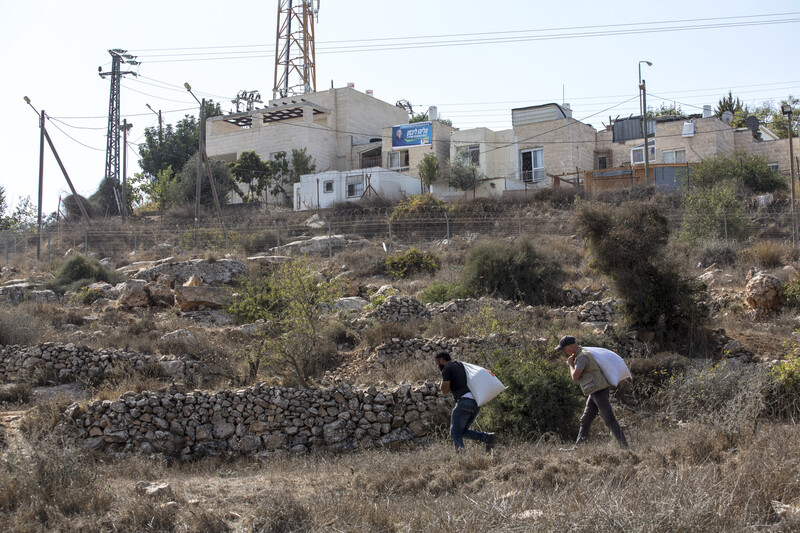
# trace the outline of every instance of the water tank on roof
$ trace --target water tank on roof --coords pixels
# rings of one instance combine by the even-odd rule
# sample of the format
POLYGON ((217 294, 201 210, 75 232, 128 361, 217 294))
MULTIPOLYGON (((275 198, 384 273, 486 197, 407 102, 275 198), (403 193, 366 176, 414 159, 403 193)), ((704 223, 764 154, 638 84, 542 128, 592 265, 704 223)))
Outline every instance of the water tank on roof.
POLYGON ((702 117, 705 118, 710 118, 712 115, 712 106, 710 105, 704 105, 703 108, 702 117))
POLYGON ((438 120, 438 108, 435 106, 430 106, 428 112, 428 116, 429 120, 438 120))

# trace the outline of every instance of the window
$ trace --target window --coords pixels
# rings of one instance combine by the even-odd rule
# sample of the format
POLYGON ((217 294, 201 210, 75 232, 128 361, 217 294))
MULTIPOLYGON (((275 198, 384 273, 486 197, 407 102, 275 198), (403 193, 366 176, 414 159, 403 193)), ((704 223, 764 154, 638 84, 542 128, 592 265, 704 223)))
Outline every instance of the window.
POLYGON ((608 160, 607 156, 599 156, 598 158, 597 165, 597 169, 607 169, 608 167, 608 160))
POLYGON ((409 153, 407 149, 402 151, 396 151, 390 152, 390 169, 409 168, 409 153))
POLYGON ((685 150, 681 149, 679 150, 672 150, 663 152, 663 161, 665 164, 669 164, 686 163, 686 154, 685 150))
POLYGON ((779 172, 780 168, 779 164, 777 163, 769 163, 768 165, 767 163, 767 168, 774 172, 779 172))
POLYGON ((458 157, 476 166, 480 165, 480 145, 471 145, 469 146, 459 147, 457 151, 458 157))
MULTIPOLYGON (((644 164, 644 159, 643 152, 644 144, 642 144, 631 149, 631 164, 644 164)), ((652 142, 648 143, 649 161, 653 163, 655 162, 655 144, 652 142)))
POLYGON ((520 152, 521 158, 521 169, 522 181, 527 182, 534 182, 543 181, 545 178, 545 171, 543 159, 543 149, 524 150, 520 152))
POLYGON ((361 177, 354 178, 348 178, 347 185, 347 198, 360 197, 363 193, 363 182, 361 177))
POLYGON ((332 193, 334 190, 334 182, 332 181, 325 181, 323 184, 323 191, 326 193, 332 193))

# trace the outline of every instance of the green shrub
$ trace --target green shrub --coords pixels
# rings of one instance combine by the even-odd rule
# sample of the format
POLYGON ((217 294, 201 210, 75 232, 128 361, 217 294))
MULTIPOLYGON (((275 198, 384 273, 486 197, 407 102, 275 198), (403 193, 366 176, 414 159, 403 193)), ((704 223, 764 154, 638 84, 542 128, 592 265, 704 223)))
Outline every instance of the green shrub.
POLYGON ((584 399, 579 386, 572 381, 565 364, 554 365, 534 353, 518 353, 497 351, 491 356, 494 360, 494 372, 507 388, 503 393, 486 405, 482 412, 484 419, 493 430, 529 437, 536 438, 548 433, 553 433, 566 440, 574 439, 577 434, 580 414, 583 408, 584 399))
POLYGON ((385 264, 387 272, 396 279, 406 278, 418 273, 433 274, 439 269, 441 265, 439 260, 436 255, 430 252, 423 252, 414 247, 407 250, 395 252, 385 259, 385 264))
POLYGON ((561 284, 565 277, 560 265, 553 259, 537 250, 529 240, 523 239, 510 244, 486 244, 475 248, 468 257, 462 275, 462 285, 474 294, 482 294, 500 297, 511 300, 519 300, 532 305, 555 303, 561 298, 561 284))
POLYGON ((669 234, 669 223, 657 204, 632 202, 616 208, 600 205, 589 205, 582 207, 578 215, 578 229, 585 238, 592 256, 592 266, 612 279, 618 293, 622 298, 626 318, 633 327, 651 329, 664 334, 667 340, 683 343, 695 338, 694 333, 705 324, 708 314, 707 308, 700 304, 703 287, 691 278, 682 276, 665 255, 669 234))
POLYGON ((446 205, 443 201, 436 198, 431 194, 412 195, 406 200, 398 203, 392 213, 391 218, 392 221, 400 221, 404 219, 435 214, 443 215, 447 209, 446 205))
POLYGON ((459 283, 445 283, 434 281, 425 289, 420 292, 420 300, 424 303, 443 303, 451 300, 468 298, 474 295, 459 283))
POLYGON ((796 420, 800 414, 800 344, 797 339, 798 331, 795 331, 792 340, 787 343, 790 353, 786 360, 772 367, 769 372, 774 384, 769 403, 770 413, 774 416, 796 420))
POLYGON ((87 286, 96 282, 103 282, 115 284, 123 280, 123 276, 115 271, 111 272, 101 266, 98 260, 80 255, 73 255, 67 259, 57 272, 54 280, 46 285, 47 287, 58 292, 63 292, 67 290, 78 291, 82 287, 87 286))
POLYGON ((784 287, 783 298, 784 305, 794 309, 800 309, 800 275, 794 275, 784 287))
POLYGON ((739 241, 745 240, 752 234, 749 219, 738 201, 736 191, 733 185, 725 183, 719 183, 710 188, 692 188, 686 194, 684 200, 686 212, 680 237, 687 242, 694 243, 702 239, 731 239, 739 241))

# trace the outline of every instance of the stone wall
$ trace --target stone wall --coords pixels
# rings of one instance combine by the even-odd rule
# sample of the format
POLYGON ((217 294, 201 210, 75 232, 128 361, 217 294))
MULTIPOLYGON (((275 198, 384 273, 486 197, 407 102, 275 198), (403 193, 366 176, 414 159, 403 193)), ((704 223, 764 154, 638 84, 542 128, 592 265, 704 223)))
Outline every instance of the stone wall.
POLYGON ((183 392, 176 386, 158 392, 126 393, 115 401, 95 401, 83 408, 74 403, 65 413, 77 427, 86 447, 114 452, 159 453, 187 460, 211 455, 234 454, 267 456, 280 452, 305 453, 315 451, 338 451, 406 443, 418 443, 427 440, 435 420, 444 421, 452 401, 442 396, 433 382, 414 388, 405 384, 392 391, 380 392, 374 388, 359 390, 343 382, 329 389, 301 389, 270 387, 262 383, 243 390, 210 392, 201 391, 183 392))
POLYGON ((374 354, 369 357, 368 362, 385 364, 399 358, 432 358, 437 351, 447 350, 455 360, 476 361, 480 354, 484 354, 500 348, 519 349, 523 347, 521 340, 508 335, 492 334, 486 337, 462 337, 449 339, 444 337, 423 338, 419 337, 408 339, 392 338, 377 347, 374 354))
POLYGON ((87 381, 99 378, 114 368, 130 367, 140 369, 149 365, 160 365, 165 374, 180 378, 195 375, 198 371, 199 361, 169 356, 160 356, 110 349, 94 349, 84 346, 68 344, 43 343, 37 346, 23 347, 15 345, 0 346, 0 382, 10 382, 34 375, 49 376, 59 382, 87 381))

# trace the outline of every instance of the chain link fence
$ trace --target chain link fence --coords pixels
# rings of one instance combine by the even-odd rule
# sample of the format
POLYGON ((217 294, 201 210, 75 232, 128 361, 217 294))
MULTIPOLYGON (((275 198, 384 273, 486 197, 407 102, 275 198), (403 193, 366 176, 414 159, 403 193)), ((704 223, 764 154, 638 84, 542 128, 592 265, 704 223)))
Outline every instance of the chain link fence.
MULTIPOLYGON (((101 257, 151 259, 168 255, 189 257, 206 253, 277 254, 292 254, 296 243, 317 239, 317 253, 332 255, 342 244, 341 234, 348 239, 367 239, 383 246, 387 252, 413 245, 421 248, 436 242, 448 245, 454 236, 468 236, 472 238, 509 238, 526 236, 534 240, 543 236, 574 235, 573 211, 569 206, 557 207, 535 204, 508 206, 499 203, 455 205, 445 209, 403 214, 392 207, 295 213, 289 212, 261 213, 223 217, 222 222, 211 216, 199 220, 152 217, 147 220, 133 220, 123 223, 118 219, 95 220, 91 228, 81 222, 72 224, 63 223, 43 230, 40 241, 35 229, 0 232, 0 258, 4 266, 23 258, 36 258, 38 243, 40 262, 62 258, 69 251, 101 257)), ((741 240, 748 237, 792 243, 792 215, 790 209, 782 208, 740 213, 708 213, 698 217, 677 209, 666 211, 673 234, 681 233, 688 222, 708 234, 713 234, 724 240, 741 240)))

